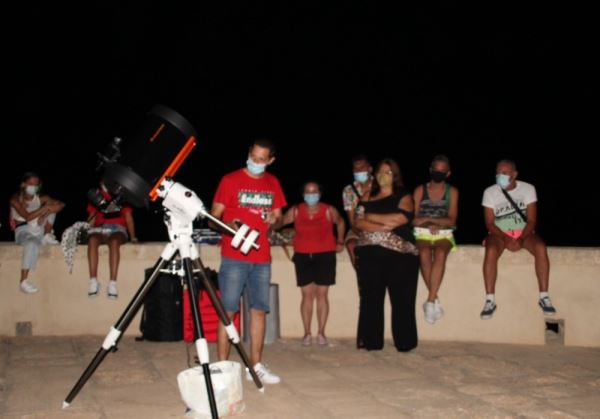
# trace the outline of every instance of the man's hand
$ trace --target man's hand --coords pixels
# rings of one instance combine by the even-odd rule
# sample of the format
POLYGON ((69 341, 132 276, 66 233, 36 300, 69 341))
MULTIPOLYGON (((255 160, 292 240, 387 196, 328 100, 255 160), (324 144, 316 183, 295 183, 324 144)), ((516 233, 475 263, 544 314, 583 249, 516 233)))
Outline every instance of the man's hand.
POLYGON ((272 225, 276 223, 278 218, 274 212, 270 211, 269 212, 265 212, 263 216, 264 222, 270 225, 272 225))

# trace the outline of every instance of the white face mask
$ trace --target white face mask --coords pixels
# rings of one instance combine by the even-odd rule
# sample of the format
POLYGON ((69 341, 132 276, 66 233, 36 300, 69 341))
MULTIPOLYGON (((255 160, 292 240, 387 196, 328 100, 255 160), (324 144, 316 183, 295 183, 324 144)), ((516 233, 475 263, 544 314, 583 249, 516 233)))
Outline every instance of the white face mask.
POLYGON ((247 164, 247 168, 250 173, 254 175, 258 175, 262 174, 265 170, 266 166, 266 164, 262 164, 256 163, 250 158, 248 158, 246 164, 247 164))
POLYGON ((362 171, 364 172, 355 172, 353 173, 354 177, 354 180, 361 183, 365 183, 368 179, 368 172, 366 171, 362 171))
POLYGON ((510 177, 509 175, 501 174, 497 174, 496 177, 496 184, 502 188, 502 189, 506 189, 509 186, 510 182, 510 177))
POLYGON ((25 189, 25 192, 30 195, 36 195, 39 190, 39 186, 35 185, 27 185, 25 189))

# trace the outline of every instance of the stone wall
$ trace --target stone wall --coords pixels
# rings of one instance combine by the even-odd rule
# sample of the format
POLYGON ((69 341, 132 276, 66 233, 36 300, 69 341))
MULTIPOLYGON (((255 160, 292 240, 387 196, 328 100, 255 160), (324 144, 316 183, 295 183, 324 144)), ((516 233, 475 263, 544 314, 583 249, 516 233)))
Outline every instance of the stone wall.
MULTIPOLYGON (((110 300, 105 296, 108 277, 108 252, 106 246, 101 246, 99 278, 102 285, 101 295, 94 299, 87 298, 88 271, 85 245, 78 248, 72 275, 68 271, 59 245, 42 249, 37 269, 29 277, 41 288, 37 294, 29 295, 19 292, 18 283, 22 248, 11 243, 0 243, 0 335, 13 336, 17 334, 54 335, 106 334, 122 313, 144 279, 144 270, 153 266, 164 248, 164 243, 127 244, 122 247, 119 275, 119 300, 110 300)), ((537 305, 538 293, 532 257, 527 252, 507 253, 501 258, 496 293, 498 308, 492 320, 481 320, 479 316, 485 296, 481 271, 484 249, 480 246, 460 246, 457 252, 450 254, 445 277, 439 295, 446 314, 434 326, 424 322, 421 304, 426 300, 426 290, 420 278, 417 301, 418 336, 423 340, 467 341, 530 344, 545 344, 546 320, 537 305)), ((556 319, 564 323, 564 344, 569 345, 600 347, 600 248, 549 248, 551 266, 550 294, 558 312, 556 319)), ((337 284, 330 289, 330 313, 326 331, 329 337, 355 337, 358 310, 358 298, 355 275, 346 252, 338 254, 337 284)), ((293 265, 279 246, 272 249, 273 261, 273 282, 279 285, 279 319, 281 335, 285 337, 301 337, 303 330, 299 313, 300 291, 296 286, 293 265)), ((201 245, 201 258, 206 266, 219 269, 219 247, 201 245)), ((138 335, 139 313, 125 334, 138 335)), ((390 338, 389 306, 386 302, 386 337, 390 338)))

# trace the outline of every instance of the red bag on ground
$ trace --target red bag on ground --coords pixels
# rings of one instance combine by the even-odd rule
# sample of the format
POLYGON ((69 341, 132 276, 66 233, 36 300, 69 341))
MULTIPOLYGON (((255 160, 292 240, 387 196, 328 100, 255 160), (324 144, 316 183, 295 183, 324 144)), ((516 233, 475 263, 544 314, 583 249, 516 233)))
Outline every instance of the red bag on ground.
MULTIPOLYGON (((209 342, 217 342, 217 328, 220 320, 216 311, 206 291, 202 289, 199 294, 198 303, 198 307, 203 329, 205 339, 209 342)), ((188 288, 184 288, 183 295, 183 337, 184 341, 189 343, 194 341, 194 327, 189 298, 188 288)), ((234 317, 233 323, 237 330, 241 337, 240 326, 240 313, 238 312, 234 317)), ((216 290, 217 296, 220 296, 220 291, 216 290)))

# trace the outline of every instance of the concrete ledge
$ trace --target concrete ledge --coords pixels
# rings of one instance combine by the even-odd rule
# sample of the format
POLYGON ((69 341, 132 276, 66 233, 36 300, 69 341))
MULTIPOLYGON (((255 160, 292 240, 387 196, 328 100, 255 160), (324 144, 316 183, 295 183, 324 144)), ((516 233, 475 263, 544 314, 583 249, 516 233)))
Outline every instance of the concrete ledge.
MULTIPOLYGON (((87 262, 85 245, 78 249, 72 274, 68 273, 60 246, 45 247, 42 251, 37 269, 29 276, 41 288, 39 293, 30 296, 22 293, 17 289, 22 248, 11 243, 0 243, 0 335, 13 336, 17 334, 52 335, 106 334, 122 313, 144 278, 144 270, 155 263, 164 247, 164 243, 127 244, 122 247, 119 280, 120 299, 114 301, 106 298, 106 286, 108 279, 108 252, 106 246, 101 247, 99 278, 102 285, 101 295, 94 299, 87 298, 87 262)), ((425 287, 420 279, 417 300, 417 313, 419 336, 423 340, 470 341, 498 343, 545 344, 545 319, 537 305, 537 288, 532 257, 524 251, 515 254, 507 253, 500 260, 497 293, 498 308, 492 320, 480 320, 479 313, 483 305, 484 291, 481 270, 483 251, 482 246, 460 246, 457 252, 450 255, 440 294, 446 315, 434 325, 424 323, 421 306, 426 297, 425 287)), ((564 321, 564 345, 600 347, 600 313, 597 308, 600 298, 600 248, 550 248, 551 271, 550 292, 558 311, 556 318, 564 321)), ((337 284, 330 289, 330 312, 327 330, 329 337, 354 337, 358 313, 358 299, 355 275, 346 252, 338 255, 337 284)), ((279 284, 280 329, 283 337, 300 337, 303 332, 299 312, 300 292, 296 286, 293 266, 281 248, 275 246, 272 250, 273 260, 273 282, 279 284)), ((201 258, 205 265, 218 270, 220 259, 218 247, 202 245, 201 258)), ((129 335, 138 335, 139 314, 125 333, 129 335)), ((389 306, 386 302, 386 337, 390 337, 389 306)))

